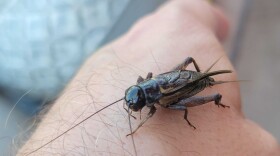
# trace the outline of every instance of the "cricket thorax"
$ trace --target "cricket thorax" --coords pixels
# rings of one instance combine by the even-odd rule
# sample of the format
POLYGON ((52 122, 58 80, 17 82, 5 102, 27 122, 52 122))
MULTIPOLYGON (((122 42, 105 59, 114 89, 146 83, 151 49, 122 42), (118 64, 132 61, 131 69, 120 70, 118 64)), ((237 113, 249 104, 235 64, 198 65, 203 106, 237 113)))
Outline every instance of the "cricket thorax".
POLYGON ((150 79, 150 80, 145 81, 138 84, 138 85, 143 91, 145 95, 146 101, 147 106, 149 106, 149 104, 153 104, 159 100, 162 96, 161 91, 160 93, 160 88, 158 84, 154 79, 150 79))

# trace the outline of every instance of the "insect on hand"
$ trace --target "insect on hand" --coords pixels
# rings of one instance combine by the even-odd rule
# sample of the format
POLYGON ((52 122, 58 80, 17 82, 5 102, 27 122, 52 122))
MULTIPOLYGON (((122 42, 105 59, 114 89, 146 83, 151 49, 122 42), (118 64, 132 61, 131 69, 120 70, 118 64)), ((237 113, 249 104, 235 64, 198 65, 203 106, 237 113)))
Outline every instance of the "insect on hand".
POLYGON ((134 133, 150 118, 155 114, 156 110, 155 103, 165 108, 185 111, 184 118, 191 127, 196 128, 188 119, 188 112, 187 107, 192 107, 202 105, 212 101, 214 101, 217 106, 230 107, 222 104, 221 101, 222 96, 220 93, 201 97, 195 95, 205 89, 206 87, 227 82, 228 81, 215 81, 211 76, 227 73, 231 73, 231 70, 221 70, 210 72, 209 71, 214 65, 218 60, 204 72, 201 72, 196 62, 192 57, 188 57, 185 61, 177 66, 172 70, 168 72, 152 77, 152 73, 148 73, 146 79, 143 79, 140 75, 137 81, 137 84, 132 86, 126 90, 124 99, 129 109, 136 112, 141 110, 145 106, 149 107, 150 110, 147 116, 138 126, 135 130, 127 135, 131 135, 134 133), (186 70, 186 68, 190 63, 194 64, 196 71, 186 70))
POLYGON ((222 104, 221 101, 222 96, 220 93, 201 97, 195 95, 203 90, 207 87, 212 86, 218 84, 229 82, 235 82, 233 81, 215 81, 211 76, 220 74, 231 73, 231 70, 221 70, 209 72, 212 67, 217 63, 219 59, 210 66, 205 72, 201 72, 196 62, 192 57, 188 57, 185 61, 174 68, 169 72, 164 73, 153 77, 151 72, 147 76, 144 80, 140 75, 137 81, 137 84, 130 87, 125 91, 125 97, 118 100, 106 106, 92 114, 44 144, 43 145, 27 154, 28 155, 32 154, 46 146, 64 135, 70 131, 98 113, 111 106, 123 100, 128 107, 128 109, 124 108, 129 113, 129 117, 132 116, 129 112, 131 110, 135 112, 140 111, 145 106, 149 107, 150 111, 144 120, 139 124, 137 128, 128 135, 132 135, 150 118, 155 114, 156 110, 155 103, 163 107, 168 109, 183 110, 185 111, 184 118, 191 127, 195 128, 188 119, 188 114, 187 107, 192 107, 202 105, 212 101, 214 101, 217 106, 230 107, 222 104), (196 71, 186 70, 186 67, 193 62, 195 67, 196 71))

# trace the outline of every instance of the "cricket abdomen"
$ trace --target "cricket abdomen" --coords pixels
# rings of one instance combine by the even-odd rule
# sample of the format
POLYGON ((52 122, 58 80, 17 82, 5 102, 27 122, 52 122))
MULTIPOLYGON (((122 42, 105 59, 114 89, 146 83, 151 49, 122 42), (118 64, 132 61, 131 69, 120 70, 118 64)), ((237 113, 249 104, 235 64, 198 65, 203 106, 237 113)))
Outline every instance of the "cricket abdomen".
POLYGON ((186 85, 186 86, 180 89, 175 92, 167 94, 163 94, 163 95, 159 101, 159 104, 164 107, 166 107, 173 104, 177 102, 181 99, 188 98, 193 96, 205 89, 205 88, 209 86, 209 79, 207 78, 201 80, 196 83, 190 85, 186 85))

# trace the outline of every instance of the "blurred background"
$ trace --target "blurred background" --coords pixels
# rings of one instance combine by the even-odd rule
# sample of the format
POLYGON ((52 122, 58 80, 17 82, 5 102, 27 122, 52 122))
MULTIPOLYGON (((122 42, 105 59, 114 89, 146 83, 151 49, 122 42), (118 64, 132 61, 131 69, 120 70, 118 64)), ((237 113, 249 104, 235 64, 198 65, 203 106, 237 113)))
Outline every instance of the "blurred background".
MULTIPOLYGON (((45 105, 56 97, 79 68, 83 61, 99 47, 111 41, 127 31, 134 22, 146 14, 152 12, 166 0, 0 0, 0 128, 0 155, 10 155, 11 145, 16 146, 16 138, 27 131, 34 121, 32 117, 45 105)), ((221 7, 230 20, 231 24, 231 30, 229 38, 224 46, 239 75, 239 79, 251 80, 241 84, 241 88, 244 112, 246 116, 259 124, 274 135, 280 142, 280 126, 279 122, 280 116, 280 93, 280 85, 278 81, 280 77, 280 35, 280 0, 234 0, 217 0, 213 2, 221 7)))

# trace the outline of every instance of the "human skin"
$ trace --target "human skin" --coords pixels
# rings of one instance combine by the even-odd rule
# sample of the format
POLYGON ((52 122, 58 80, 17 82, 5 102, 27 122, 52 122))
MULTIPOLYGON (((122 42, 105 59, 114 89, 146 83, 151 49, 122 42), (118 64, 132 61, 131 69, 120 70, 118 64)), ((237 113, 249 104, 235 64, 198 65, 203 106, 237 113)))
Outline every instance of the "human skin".
MULTIPOLYGON (((228 27, 227 21, 220 11, 206 2, 198 0, 172 0, 153 13, 145 17, 135 24, 131 30, 120 38, 102 48, 88 59, 72 81, 61 95, 42 118, 33 135, 19 151, 17 155, 26 155, 62 133, 69 128, 106 105, 123 97, 126 88, 136 83, 138 75, 145 77, 148 72, 153 72, 155 75, 169 70, 190 56, 194 58, 202 70, 206 70, 214 61, 223 56, 211 71, 225 69, 234 70, 221 45, 221 41, 226 38, 228 27)), ((189 108, 189 119, 197 129, 191 128, 183 118, 184 111, 169 110, 156 105, 157 111, 154 116, 150 119, 133 135, 134 141, 131 136, 126 137, 130 130, 126 111, 122 107, 122 101, 95 115, 59 138, 30 155, 135 155, 135 150, 138 155, 217 155, 279 155, 279 144, 268 132, 244 117, 241 108, 240 92, 238 83, 228 83, 215 86, 202 92, 200 96, 218 93, 223 94, 222 103, 230 106, 230 108, 217 107, 213 102, 201 106, 189 108)), ((214 76, 215 80, 236 80, 236 73, 214 76)), ((132 113, 138 120, 131 119, 132 128, 135 128, 139 122, 139 113, 132 113)), ((142 120, 148 111, 146 107, 142 113, 142 120)), ((192 70, 195 68, 191 65, 187 68, 192 70)))

